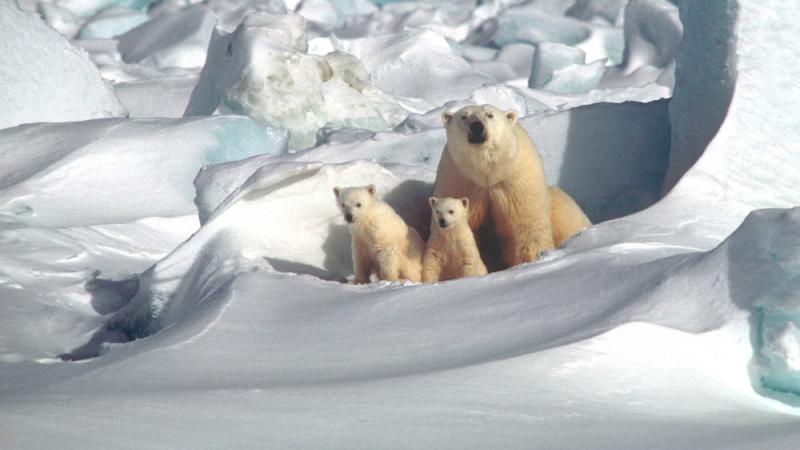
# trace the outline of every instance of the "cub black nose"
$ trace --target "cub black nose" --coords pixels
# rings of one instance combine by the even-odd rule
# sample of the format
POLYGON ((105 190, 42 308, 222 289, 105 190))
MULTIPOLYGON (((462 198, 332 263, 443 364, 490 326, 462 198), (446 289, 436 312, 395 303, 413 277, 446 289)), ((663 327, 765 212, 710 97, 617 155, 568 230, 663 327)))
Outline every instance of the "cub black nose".
POLYGON ((439 221, 438 222, 440 227, 445 228, 446 226, 446 221, 443 219, 439 219, 439 221))
POLYGON ((345 216, 345 218, 348 223, 352 223, 353 221, 353 217, 351 213, 347 213, 345 216))
POLYGON ((481 121, 477 121, 470 124, 469 127, 470 134, 477 135, 479 135, 483 134, 484 130, 484 126, 481 121))

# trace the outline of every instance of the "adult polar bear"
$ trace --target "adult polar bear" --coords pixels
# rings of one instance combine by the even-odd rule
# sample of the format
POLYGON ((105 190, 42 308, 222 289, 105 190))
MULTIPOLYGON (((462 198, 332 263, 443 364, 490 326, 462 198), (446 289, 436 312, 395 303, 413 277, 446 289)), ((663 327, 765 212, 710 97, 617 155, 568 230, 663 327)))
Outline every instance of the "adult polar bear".
MULTIPOLYGON (((437 197, 469 197, 469 224, 474 233, 491 217, 494 228, 502 243, 502 258, 506 267, 537 260, 541 252, 558 246, 591 223, 571 197, 557 187, 547 187, 541 159, 526 131, 518 122, 516 113, 502 111, 490 104, 463 107, 455 113, 444 113, 443 118, 447 134, 447 140, 438 168, 433 194, 437 197)), ((492 251, 485 239, 480 239, 481 252, 491 258, 492 251)))

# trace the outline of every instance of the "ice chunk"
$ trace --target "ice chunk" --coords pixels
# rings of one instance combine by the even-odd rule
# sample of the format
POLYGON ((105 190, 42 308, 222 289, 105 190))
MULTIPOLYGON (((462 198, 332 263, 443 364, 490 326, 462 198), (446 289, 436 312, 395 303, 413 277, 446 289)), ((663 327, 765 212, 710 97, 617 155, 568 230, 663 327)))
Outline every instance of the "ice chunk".
POLYGON ((161 67, 172 67, 191 68, 202 67, 205 61, 210 39, 216 20, 212 11, 201 5, 196 5, 178 13, 162 15, 131 30, 119 37, 119 52, 125 62, 145 63, 161 67))
POLYGON ((529 79, 536 47, 532 45, 523 43, 513 43, 505 46, 495 56, 494 61, 501 62, 508 64, 514 72, 515 78, 529 79))
POLYGON ((90 19, 81 29, 78 35, 78 39, 108 39, 124 33, 137 26, 151 19, 146 14, 125 8, 109 8, 99 13, 90 19))
POLYGON ((672 87, 674 82, 672 78, 674 63, 683 35, 683 26, 680 21, 677 7, 666 0, 631 0, 626 7, 624 30, 625 46, 621 63, 616 67, 610 69, 601 83, 601 87, 614 87, 628 85, 641 85, 656 82, 672 87))
POLYGON ((532 44, 536 44, 544 42, 552 42, 570 45, 575 45, 587 39, 591 33, 591 29, 589 25, 583 22, 567 17, 552 15, 530 6, 522 6, 508 9, 497 18, 497 28, 493 36, 493 41, 501 47, 511 43, 522 42, 532 44))
POLYGON ((207 0, 205 3, 207 7, 214 11, 219 20, 218 27, 227 32, 232 32, 237 28, 248 13, 252 11, 265 11, 274 14, 281 14, 286 13, 288 4, 283 0, 207 0))
POLYGON ((475 70, 470 64, 457 54, 443 37, 431 31, 408 31, 398 34, 362 38, 349 41, 341 41, 342 49, 358 57, 371 75, 376 86, 394 95, 421 99, 437 107, 450 99, 468 97, 472 90, 484 84, 494 82, 491 78, 475 70))
POLYGON ((296 12, 305 18, 309 22, 319 26, 323 29, 332 30, 345 26, 349 20, 358 16, 362 16, 375 13, 379 10, 373 3, 367 0, 304 0, 296 12))
POLYGON ((0 131, 0 223, 51 226, 90 225, 100 223, 119 223, 149 216, 174 216, 193 213, 193 180, 201 166, 240 159, 259 154, 285 152, 288 137, 286 130, 268 127, 249 118, 220 116, 211 118, 143 120, 111 119, 77 123, 28 125, 0 131))
POLYGON ((540 88, 545 86, 553 77, 554 72, 569 66, 585 64, 585 53, 581 50, 575 47, 558 43, 543 42, 537 45, 533 59, 529 83, 529 87, 540 88))
POLYGON ((34 14, 22 11, 12 2, 0 2, 0 42, 4 42, 0 67, 0 129, 24 123, 50 121, 67 121, 124 115, 125 111, 114 95, 109 85, 101 79, 97 69, 87 58, 84 52, 76 48, 34 14), (69 70, 55 70, 55 68, 69 68, 69 70))
POLYGON ((625 7, 630 0, 576 0, 566 13, 566 15, 582 20, 587 21, 603 20, 610 25, 623 25, 625 7))
POLYGON ((605 64, 605 60, 600 60, 587 65, 577 64, 568 66, 554 71, 550 80, 541 88, 554 92, 566 94, 580 94, 589 91, 597 86, 606 70, 605 64))
POLYGON ((249 15, 235 33, 215 36, 210 48, 209 57, 186 110, 186 115, 210 114, 217 110, 235 112, 288 128, 291 132, 291 147, 304 148, 314 145, 317 130, 327 123, 373 130, 385 130, 393 127, 406 117, 405 110, 390 96, 370 84, 369 74, 359 60, 349 54, 336 52, 323 56, 307 55, 307 42, 303 18, 295 15, 274 16, 265 12, 249 15))

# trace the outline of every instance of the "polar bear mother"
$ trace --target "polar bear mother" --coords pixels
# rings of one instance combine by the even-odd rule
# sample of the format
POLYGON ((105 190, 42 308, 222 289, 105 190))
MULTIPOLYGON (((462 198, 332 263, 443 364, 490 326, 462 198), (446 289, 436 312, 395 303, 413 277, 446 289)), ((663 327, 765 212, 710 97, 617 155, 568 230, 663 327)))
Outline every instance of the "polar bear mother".
MULTIPOLYGON (((500 239, 503 263, 508 266, 537 260, 541 252, 558 246, 582 229, 590 225, 589 220, 571 197, 556 187, 548 188, 541 159, 530 138, 513 111, 502 111, 491 105, 466 106, 454 113, 444 113, 443 118, 447 134, 447 141, 438 168, 433 195, 437 197, 467 197, 469 201, 469 224, 474 233, 484 225, 492 225, 495 233, 500 239)), ((485 239, 480 239, 481 254, 493 253, 485 239)))

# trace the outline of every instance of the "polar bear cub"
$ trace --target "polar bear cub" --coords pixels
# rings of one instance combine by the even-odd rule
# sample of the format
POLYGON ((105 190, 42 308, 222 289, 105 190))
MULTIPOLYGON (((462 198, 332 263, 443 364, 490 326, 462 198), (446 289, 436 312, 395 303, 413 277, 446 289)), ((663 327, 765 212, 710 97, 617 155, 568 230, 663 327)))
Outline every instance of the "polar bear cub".
POLYGON ((352 254, 355 276, 354 283, 359 284, 368 283, 373 270, 380 280, 394 281, 403 279, 416 282, 421 281, 422 259, 425 246, 418 232, 407 224, 390 206, 376 197, 376 190, 374 184, 365 187, 333 188, 337 203, 349 226, 351 237, 352 254))
POLYGON ((432 210, 431 227, 431 234, 426 247, 423 261, 422 278, 423 282, 434 282, 487 274, 487 269, 481 258, 479 250, 473 233, 469 225, 469 198, 444 198, 430 197, 428 201, 432 210))

